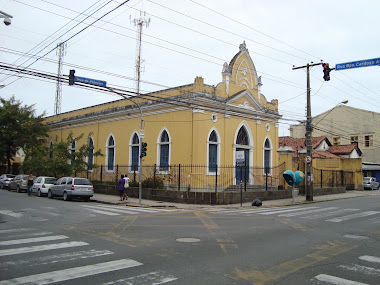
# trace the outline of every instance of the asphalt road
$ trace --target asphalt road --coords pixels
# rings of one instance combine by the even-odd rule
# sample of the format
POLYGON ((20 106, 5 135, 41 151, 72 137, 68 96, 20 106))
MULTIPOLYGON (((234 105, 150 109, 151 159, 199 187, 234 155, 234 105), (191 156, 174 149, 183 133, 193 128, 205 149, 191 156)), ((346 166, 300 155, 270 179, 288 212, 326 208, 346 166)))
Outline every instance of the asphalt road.
POLYGON ((211 207, 197 211, 131 207, 78 201, 65 202, 59 199, 29 197, 25 194, 0 190, 0 284, 88 284, 277 284, 380 284, 380 195, 297 206, 272 208, 228 209, 211 207))

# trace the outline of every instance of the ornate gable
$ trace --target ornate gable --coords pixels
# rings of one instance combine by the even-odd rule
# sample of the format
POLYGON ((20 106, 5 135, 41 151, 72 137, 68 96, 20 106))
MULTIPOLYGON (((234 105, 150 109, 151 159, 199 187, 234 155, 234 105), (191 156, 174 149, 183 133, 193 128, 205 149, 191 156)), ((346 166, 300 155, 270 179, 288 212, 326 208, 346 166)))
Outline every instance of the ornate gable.
POLYGON ((261 81, 261 77, 258 77, 254 64, 250 56, 247 48, 245 42, 239 46, 239 51, 232 59, 229 64, 225 63, 223 67, 222 75, 223 77, 223 83, 225 83, 227 96, 230 96, 230 94, 235 94, 243 90, 249 90, 252 95, 258 100, 260 101, 261 94, 260 93, 260 88, 262 85, 261 81))

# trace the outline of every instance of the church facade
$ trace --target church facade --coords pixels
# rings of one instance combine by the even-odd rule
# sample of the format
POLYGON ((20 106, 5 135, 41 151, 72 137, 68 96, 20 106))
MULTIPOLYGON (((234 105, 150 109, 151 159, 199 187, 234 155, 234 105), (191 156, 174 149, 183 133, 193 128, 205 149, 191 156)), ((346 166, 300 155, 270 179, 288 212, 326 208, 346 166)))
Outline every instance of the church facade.
MULTIPOLYGON (((269 175, 272 168, 278 164, 278 121, 280 117, 277 100, 268 101, 261 91, 261 79, 258 75, 245 43, 243 43, 231 61, 223 66, 221 82, 216 85, 206 85, 202 77, 196 77, 194 83, 151 93, 132 98, 134 102, 124 99, 52 116, 46 118, 46 123, 50 126, 49 141, 51 145, 66 139, 70 132, 75 136, 85 135, 72 148, 79 148, 81 144, 91 144, 96 150, 100 149, 104 156, 88 158, 98 165, 103 165, 105 173, 114 173, 117 165, 128 165, 128 173, 137 173, 139 164, 139 149, 140 139, 147 143, 147 156, 143 158, 143 165, 156 165, 158 175, 170 173, 172 165, 203 165, 202 173, 196 173, 212 179, 218 174, 221 166, 234 166, 243 160, 246 166, 266 169, 269 175), (143 130, 139 129, 142 120, 143 130)), ((239 184, 241 173, 235 171, 232 184, 239 184)), ((249 175, 248 183, 255 184, 253 176, 249 175)))

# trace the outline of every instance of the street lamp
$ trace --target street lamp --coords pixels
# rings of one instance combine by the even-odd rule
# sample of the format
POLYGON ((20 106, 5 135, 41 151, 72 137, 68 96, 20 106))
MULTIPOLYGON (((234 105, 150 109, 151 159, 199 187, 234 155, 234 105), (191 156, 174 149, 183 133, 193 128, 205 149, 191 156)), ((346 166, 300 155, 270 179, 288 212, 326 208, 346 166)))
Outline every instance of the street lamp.
POLYGON ((322 116, 324 117, 322 118, 314 125, 311 126, 314 127, 318 125, 326 116, 332 112, 332 110, 333 110, 338 106, 343 104, 347 104, 349 101, 347 100, 345 100, 341 102, 336 105, 331 109, 329 111, 326 115, 322 116))
POLYGON ((4 18, 4 24, 8 26, 11 24, 11 20, 13 17, 13 16, 2 11, 0 11, 0 18, 4 18))

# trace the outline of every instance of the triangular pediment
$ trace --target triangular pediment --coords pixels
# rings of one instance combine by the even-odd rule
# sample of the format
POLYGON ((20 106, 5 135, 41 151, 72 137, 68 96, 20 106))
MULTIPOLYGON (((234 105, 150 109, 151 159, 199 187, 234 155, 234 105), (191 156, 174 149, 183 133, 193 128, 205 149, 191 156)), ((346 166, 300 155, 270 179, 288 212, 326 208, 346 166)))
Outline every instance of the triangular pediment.
POLYGON ((252 110, 259 111, 263 111, 264 109, 259 102, 249 91, 250 90, 244 90, 233 95, 227 100, 227 104, 229 105, 233 105, 233 106, 252 110))

